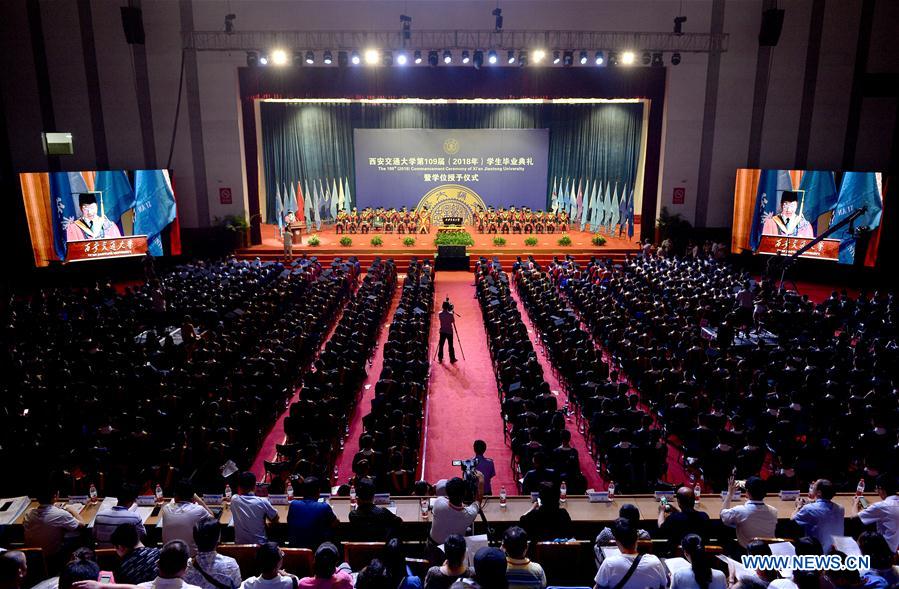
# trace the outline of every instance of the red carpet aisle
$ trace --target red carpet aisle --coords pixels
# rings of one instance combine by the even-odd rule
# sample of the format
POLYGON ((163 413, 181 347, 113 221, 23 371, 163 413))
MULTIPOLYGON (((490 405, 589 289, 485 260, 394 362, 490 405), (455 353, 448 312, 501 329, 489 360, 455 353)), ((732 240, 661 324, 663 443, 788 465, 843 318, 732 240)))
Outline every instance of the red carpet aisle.
POLYGON ((352 461, 354 456, 359 450, 359 439, 363 431, 362 418, 371 411, 371 402, 375 393, 375 386, 381 374, 383 363, 384 345, 389 334, 389 328, 402 294, 402 285, 406 274, 397 274, 397 286, 380 333, 372 362, 368 369, 366 378, 363 383, 361 395, 351 416, 349 432, 345 442, 344 450, 337 459, 336 464, 338 471, 338 482, 343 483, 353 476, 352 469, 352 461))
MULTIPOLYGON (((439 272, 436 279, 435 310, 439 308, 447 295, 461 316, 455 319, 467 360, 463 360, 457 342, 456 349, 458 363, 450 364, 447 352, 442 364, 434 360, 431 366, 426 422, 424 479, 430 482, 459 475, 460 469, 452 466, 452 460, 468 458, 473 455, 472 442, 480 437, 488 445, 487 456, 494 460, 497 473, 491 484, 495 495, 503 484, 510 495, 517 492, 510 464, 511 450, 504 442, 501 409, 480 310, 474 296, 473 275, 468 272, 439 272)), ((432 322, 431 343, 432 355, 436 352, 439 339, 439 321, 432 322)))
MULTIPOLYGON (((545 379, 554 395, 559 396, 559 408, 563 406, 568 396, 566 391, 553 373, 549 359, 542 352, 542 348, 538 347, 539 337, 528 315, 523 306, 516 289, 512 288, 510 292, 517 303, 522 318, 527 328, 529 337, 537 353, 538 360, 543 369, 545 379)), ((578 451, 580 467, 587 480, 587 489, 603 490, 607 489, 607 482, 602 479, 596 471, 596 467, 588 448, 584 435, 580 433, 572 415, 567 424, 567 428, 572 432, 572 446, 578 451)))

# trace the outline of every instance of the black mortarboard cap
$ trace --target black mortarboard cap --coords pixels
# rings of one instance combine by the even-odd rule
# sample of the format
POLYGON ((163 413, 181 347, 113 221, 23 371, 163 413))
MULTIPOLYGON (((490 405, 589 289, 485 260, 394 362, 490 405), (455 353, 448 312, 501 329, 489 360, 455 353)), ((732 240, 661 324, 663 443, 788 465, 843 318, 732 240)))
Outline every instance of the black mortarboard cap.
POLYGON ((98 192, 83 192, 78 194, 79 207, 84 206, 90 204, 98 204, 98 192))

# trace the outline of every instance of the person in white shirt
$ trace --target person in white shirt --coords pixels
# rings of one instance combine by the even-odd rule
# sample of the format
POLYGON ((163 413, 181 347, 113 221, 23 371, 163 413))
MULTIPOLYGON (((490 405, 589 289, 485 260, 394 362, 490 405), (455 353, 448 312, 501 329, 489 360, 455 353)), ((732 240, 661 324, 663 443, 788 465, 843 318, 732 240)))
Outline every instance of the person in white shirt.
POLYGON ((206 589, 237 589, 241 583, 241 575, 239 565, 234 558, 216 553, 220 537, 220 529, 219 522, 213 519, 205 519, 195 524, 194 539, 198 549, 198 553, 188 561, 188 568, 183 578, 185 582, 206 589))
POLYGON ((766 493, 764 481, 758 477, 750 477, 746 482, 746 491, 748 498, 745 504, 735 507, 731 507, 736 488, 733 476, 728 479, 728 490, 723 503, 723 507, 720 513, 720 519, 723 525, 735 528, 738 542, 744 549, 756 537, 774 537, 777 521, 777 509, 764 503, 766 493))
POLYGON ((26 512, 23 522, 25 545, 31 547, 41 547, 45 559, 49 560, 48 565, 52 572, 57 572, 63 563, 63 557, 64 547, 67 542, 77 539, 78 532, 86 525, 74 507, 62 509, 54 505, 58 498, 58 493, 52 485, 48 485, 36 498, 38 503, 37 507, 26 512))
POLYGON ((94 519, 93 530, 93 536, 98 548, 107 548, 112 547, 110 540, 113 533, 119 525, 126 524, 134 525, 141 539, 145 539, 147 534, 142 517, 135 511, 130 510, 136 501, 138 490, 134 485, 124 484, 118 493, 117 504, 111 508, 99 511, 94 519))
POLYGON ((268 542, 259 546, 256 555, 256 563, 262 573, 258 576, 250 577, 243 582, 240 589, 294 589, 298 587, 299 579, 294 575, 282 571, 284 555, 276 542, 268 542))
POLYGON ((158 575, 155 580, 137 585, 140 589, 200 589, 199 587, 184 582, 182 578, 186 572, 190 553, 187 544, 179 540, 174 540, 165 543, 160 552, 158 564, 158 575))
POLYGON ((177 483, 175 490, 175 502, 166 504, 161 511, 162 525, 162 539, 164 543, 175 540, 180 540, 188 545, 191 556, 196 555, 197 548, 193 538, 194 525, 205 518, 213 518, 214 514, 195 492, 193 486, 189 481, 184 480, 177 483))
POLYGON ((273 524, 278 522, 279 518, 278 513, 267 498, 257 497, 254 493, 257 481, 255 473, 247 471, 240 474, 238 481, 239 494, 233 497, 230 503, 230 510, 232 514, 235 531, 235 544, 263 544, 267 541, 266 526, 266 519, 273 524))
POLYGON ((866 525, 874 524, 877 532, 883 536, 889 546, 891 551, 895 553, 899 547, 899 496, 896 478, 889 474, 880 474, 875 481, 875 490, 882 500, 861 510, 861 497, 855 497, 852 510, 862 523, 866 525))
POLYGON ((460 477, 455 477, 449 480, 446 485, 446 497, 439 497, 435 500, 430 535, 430 541, 436 546, 443 544, 449 536, 455 534, 464 535, 467 528, 473 523, 481 508, 480 503, 483 498, 483 476, 480 472, 476 472, 479 483, 475 501, 465 507, 463 503, 466 487, 465 483, 460 477))
POLYGON ((637 554, 637 531, 627 519, 617 518, 611 527, 614 538, 620 554, 608 557, 604 560, 595 577, 595 589, 663 589, 668 587, 668 578, 664 567, 659 558, 651 554, 637 554))
POLYGON ((721 571, 711 567, 700 536, 696 534, 688 534, 681 540, 681 546, 683 550, 685 559, 690 563, 691 567, 678 570, 672 575, 671 589, 726 589, 727 581, 725 574, 721 571))

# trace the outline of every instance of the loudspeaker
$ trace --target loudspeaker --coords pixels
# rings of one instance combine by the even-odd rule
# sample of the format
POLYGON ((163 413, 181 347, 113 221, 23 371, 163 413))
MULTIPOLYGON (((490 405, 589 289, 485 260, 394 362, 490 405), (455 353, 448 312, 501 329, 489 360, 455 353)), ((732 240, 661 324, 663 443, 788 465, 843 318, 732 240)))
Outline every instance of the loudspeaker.
POLYGON ((50 132, 48 133, 42 133, 43 148, 46 155, 71 155, 74 153, 71 133, 50 132))
POLYGON ((777 45, 782 31, 785 10, 781 9, 769 9, 763 11, 759 35, 759 45, 773 47, 777 45))
POLYGON ((123 29, 127 44, 139 44, 143 45, 145 42, 145 34, 142 19, 142 13, 140 8, 132 7, 121 7, 121 16, 123 29))

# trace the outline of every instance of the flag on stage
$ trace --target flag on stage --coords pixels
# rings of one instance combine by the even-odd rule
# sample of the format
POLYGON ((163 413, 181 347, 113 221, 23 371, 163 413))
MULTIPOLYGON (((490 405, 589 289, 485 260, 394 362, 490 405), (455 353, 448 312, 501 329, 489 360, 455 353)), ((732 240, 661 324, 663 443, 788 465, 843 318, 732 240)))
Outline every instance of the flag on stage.
POLYGON ((284 222, 284 216, 285 212, 279 185, 276 189, 275 197, 276 201, 275 206, 275 212, 277 219, 277 223, 279 230, 279 234, 283 234, 284 222))
POLYGON ((817 219, 824 213, 833 209, 837 201, 837 190, 833 171, 805 171, 801 179, 799 190, 804 191, 800 212, 812 226, 817 234, 817 219))
POLYGON ((602 205, 601 203, 602 210, 600 224, 603 227, 607 227, 610 216, 608 208, 612 198, 611 191, 611 183, 607 183, 605 193, 602 199, 602 205))
POLYGON ((626 198, 625 190, 623 191, 620 199, 617 193, 617 184, 616 186, 616 193, 610 203, 610 211, 609 234, 614 234, 620 221, 620 201, 626 198))
POLYGON ((135 203, 135 194, 125 172, 121 170, 115 171, 96 171, 94 189, 102 194, 101 200, 103 207, 102 212, 111 222, 119 224, 122 216, 126 211, 134 207, 135 203))
MULTIPOLYGON (((311 211, 313 204, 313 194, 309 191, 308 184, 308 180, 304 182, 303 213, 306 229, 308 231, 310 231, 312 227, 312 218, 311 211)), ((313 190, 314 188, 314 182, 313 184, 313 190)))
POLYGON ((626 189, 622 194, 618 206, 618 217, 619 221, 618 234, 619 236, 623 234, 627 225, 629 220, 628 213, 628 208, 629 198, 626 189))
POLYGON ((60 260, 64 260, 66 256, 66 231, 69 224, 75 222, 81 215, 78 205, 78 194, 88 190, 85 180, 79 172, 50 172, 49 177, 49 184, 51 200, 51 210, 53 222, 54 248, 60 260))
POLYGON ((574 225, 580 213, 580 209, 582 205, 583 193, 582 179, 579 179, 577 185, 572 201, 570 205, 569 216, 571 220, 571 224, 574 225))
POLYGON ((284 197, 286 202, 285 207, 286 209, 292 211, 295 215, 298 210, 298 204, 296 191, 292 182, 290 186, 289 192, 285 189, 284 197))
POLYGON ((314 194, 313 220, 317 230, 321 230, 321 203, 324 193, 321 179, 319 179, 319 185, 314 194))
POLYGON ((560 188, 559 210, 567 213, 568 207, 568 194, 569 190, 570 180, 564 183, 560 188))
POLYGON ((862 207, 866 207, 867 211, 851 223, 832 234, 833 238, 841 239, 839 251, 839 263, 852 264, 855 256, 856 240, 850 230, 850 225, 855 228, 866 227, 872 230, 880 225, 883 207, 882 203, 881 180, 880 173, 870 172, 845 172, 842 181, 837 202, 835 206, 831 226, 835 225, 862 207))
POLYGON ((134 235, 148 235, 148 252, 154 256, 163 256, 163 251, 160 232, 176 218, 176 209, 173 190, 167 170, 136 170, 135 175, 135 197, 134 235))
POLYGON ((628 237, 632 238, 634 234, 635 218, 635 195, 633 187, 627 202, 627 223, 628 237))
POLYGON ((321 192, 321 198, 319 206, 320 210, 320 214, 322 219, 327 220, 329 215, 330 189, 326 179, 324 179, 323 184, 323 188, 321 192))
POLYGON ((614 223, 613 216, 617 212, 618 192, 618 181, 616 181, 614 191, 611 198, 606 203, 606 224, 608 233, 611 234, 613 229, 614 223))
POLYGON ((767 219, 776 214, 779 209, 780 198, 783 190, 792 190, 792 182, 787 170, 762 170, 760 175, 755 206, 755 212, 750 233, 749 246, 754 251, 758 250, 762 234, 763 225, 767 219))
POLYGON ((352 201, 349 182, 348 177, 345 177, 345 192, 344 196, 345 210, 350 213, 352 206, 352 201))
MULTIPOLYGON (((296 181, 296 206, 295 213, 298 221, 304 216, 305 206, 305 201, 303 193, 302 185, 302 181, 296 181)), ((293 185, 291 187, 293 190, 293 185)))
POLYGON ((590 230, 596 233, 598 226, 598 222, 599 194, 601 194, 601 188, 599 188, 599 183, 594 178, 593 193, 590 202, 590 230))
POLYGON ((587 179, 583 195, 580 213, 580 230, 584 231, 588 220, 590 205, 590 180, 587 179))
POLYGON ((344 187, 342 182, 338 182, 338 211, 345 211, 345 196, 344 187))
POLYGON ((557 192, 556 177, 553 178, 553 183, 550 201, 550 205, 551 209, 554 214, 558 209, 558 196, 557 192))
POLYGON ((336 178, 332 180, 332 188, 330 196, 330 218, 332 222, 336 220, 339 203, 338 185, 336 178))

